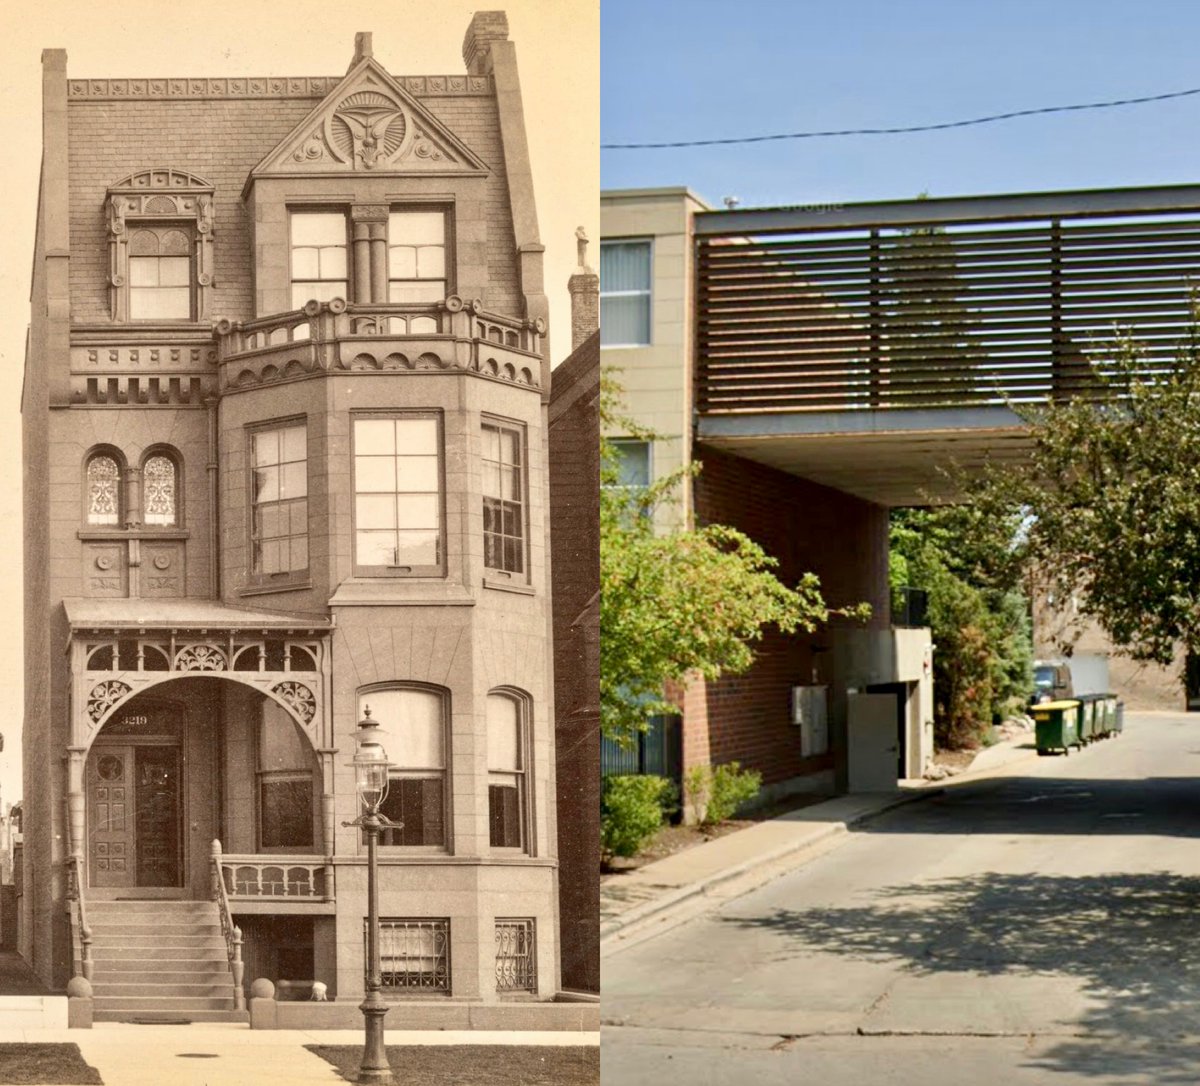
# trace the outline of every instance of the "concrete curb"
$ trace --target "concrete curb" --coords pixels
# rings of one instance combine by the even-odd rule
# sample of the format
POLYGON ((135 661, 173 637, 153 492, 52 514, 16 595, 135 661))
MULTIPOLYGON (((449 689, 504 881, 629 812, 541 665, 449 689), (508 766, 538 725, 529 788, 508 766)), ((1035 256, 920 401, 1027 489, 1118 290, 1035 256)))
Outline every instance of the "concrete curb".
POLYGON ((829 823, 802 839, 757 855, 753 858, 731 866, 705 878, 678 888, 633 908, 600 925, 600 950, 611 949, 615 941, 653 920, 666 920, 668 914, 688 901, 706 894, 725 883, 751 873, 756 869, 763 869, 763 878, 748 885, 745 892, 755 889, 777 876, 769 869, 771 865, 789 856, 801 853, 893 809, 940 794, 944 790, 936 785, 893 797, 875 808, 845 821, 829 823))

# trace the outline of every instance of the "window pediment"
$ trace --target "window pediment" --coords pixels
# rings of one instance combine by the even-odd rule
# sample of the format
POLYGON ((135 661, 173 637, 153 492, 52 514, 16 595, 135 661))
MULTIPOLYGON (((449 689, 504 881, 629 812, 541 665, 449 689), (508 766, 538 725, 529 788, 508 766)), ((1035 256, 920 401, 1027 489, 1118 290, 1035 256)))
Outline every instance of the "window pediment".
POLYGON ((170 168, 157 168, 137 172, 108 188, 106 205, 110 261, 109 278, 111 320, 118 321, 153 317, 154 306, 137 313, 138 305, 131 306, 131 295, 139 288, 131 286, 130 256, 169 255, 188 258, 193 262, 185 272, 175 272, 191 295, 183 304, 173 303, 164 310, 168 319, 206 320, 213 281, 214 185, 196 175, 170 168), (160 247, 167 241, 169 253, 160 247))

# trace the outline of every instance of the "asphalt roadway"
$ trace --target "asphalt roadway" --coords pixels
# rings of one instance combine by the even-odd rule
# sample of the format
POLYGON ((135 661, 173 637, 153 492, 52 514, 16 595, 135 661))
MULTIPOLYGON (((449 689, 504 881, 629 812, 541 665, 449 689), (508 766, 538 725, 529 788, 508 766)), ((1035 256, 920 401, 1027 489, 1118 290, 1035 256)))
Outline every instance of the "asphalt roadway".
POLYGON ((1200 714, 1127 714, 1125 733, 1067 757, 1030 758, 984 780, 954 786, 857 828, 836 848, 746 895, 604 959, 602 982, 602 1083, 606 1086, 779 1086, 813 1082, 829 1086, 1007 1084, 1200 1084, 1200 714))

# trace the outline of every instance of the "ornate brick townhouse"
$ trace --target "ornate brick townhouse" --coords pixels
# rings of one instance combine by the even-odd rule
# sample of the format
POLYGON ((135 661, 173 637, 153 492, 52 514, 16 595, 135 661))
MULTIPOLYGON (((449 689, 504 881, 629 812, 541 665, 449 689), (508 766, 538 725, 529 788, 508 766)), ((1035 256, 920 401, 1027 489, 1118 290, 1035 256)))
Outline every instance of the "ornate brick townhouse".
POLYGON ((403 826, 385 832, 380 845, 383 979, 391 995, 455 1003, 552 998, 560 985, 546 507, 547 304, 515 55, 502 12, 477 12, 464 38, 465 71, 452 75, 391 75, 372 56, 370 34, 360 34, 344 78, 88 79, 69 75, 63 50, 44 52, 44 146, 24 398, 26 577, 25 864, 20 947, 39 975, 60 990, 72 974, 90 974, 97 1018, 239 1016, 243 987, 259 976, 306 998, 314 980, 343 1002, 363 994, 366 869, 351 762, 357 725, 367 714, 382 726, 393 767, 384 813, 403 826))

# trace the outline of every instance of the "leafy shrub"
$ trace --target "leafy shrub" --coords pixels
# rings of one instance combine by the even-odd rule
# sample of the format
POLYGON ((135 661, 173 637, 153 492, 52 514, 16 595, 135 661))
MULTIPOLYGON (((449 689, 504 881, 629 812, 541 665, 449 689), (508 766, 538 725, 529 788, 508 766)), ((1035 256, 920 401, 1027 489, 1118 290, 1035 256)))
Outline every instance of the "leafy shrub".
POLYGON ((601 801, 601 860, 606 863, 614 856, 631 857, 637 854, 659 829, 666 814, 673 809, 676 798, 674 784, 666 778, 650 775, 606 776, 602 782, 601 801))
POLYGON ((692 767, 687 773, 687 791, 696 821, 706 826, 727 820, 744 803, 754 798, 760 790, 762 781, 761 773, 751 770, 743 771, 737 761, 713 766, 701 765, 692 767))

